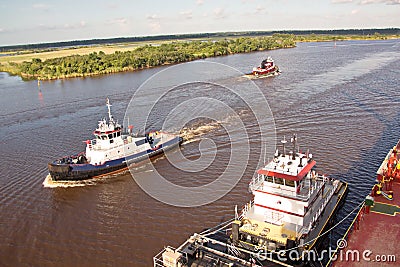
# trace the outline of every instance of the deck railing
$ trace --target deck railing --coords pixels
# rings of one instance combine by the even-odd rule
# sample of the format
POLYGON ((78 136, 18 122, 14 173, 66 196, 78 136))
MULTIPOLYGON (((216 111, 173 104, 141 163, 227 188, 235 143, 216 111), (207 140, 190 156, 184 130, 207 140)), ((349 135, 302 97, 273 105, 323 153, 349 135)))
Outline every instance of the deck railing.
POLYGON ((153 266, 156 267, 171 267, 167 265, 164 265, 163 257, 163 253, 167 251, 167 250, 176 251, 176 249, 170 246, 166 246, 168 247, 163 247, 165 248, 153 257, 153 266))
POLYGON ((294 197, 299 199, 303 201, 308 199, 315 193, 313 192, 318 192, 321 188, 323 184, 327 182, 329 178, 328 178, 323 175, 317 175, 313 178, 309 178, 305 179, 304 183, 304 187, 298 192, 278 187, 266 186, 263 179, 262 175, 258 175, 252 178, 251 182, 249 184, 249 189, 252 191, 260 190, 262 191, 274 193, 278 193, 283 196, 294 197))

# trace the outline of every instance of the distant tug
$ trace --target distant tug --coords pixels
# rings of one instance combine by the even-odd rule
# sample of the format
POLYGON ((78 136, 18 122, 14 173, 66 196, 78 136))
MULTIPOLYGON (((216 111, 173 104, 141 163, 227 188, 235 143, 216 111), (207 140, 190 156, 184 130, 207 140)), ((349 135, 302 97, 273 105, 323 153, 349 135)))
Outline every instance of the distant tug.
POLYGON ((239 214, 235 208, 235 218, 222 224, 217 227, 192 236, 177 249, 168 247, 154 257, 154 266, 174 267, 183 266, 209 266, 209 264, 221 264, 215 266, 263 266, 271 262, 288 266, 306 261, 305 255, 311 251, 315 252, 317 242, 327 227, 333 220, 333 216, 344 199, 347 192, 347 184, 316 173, 314 167, 316 163, 312 158, 312 154, 294 153, 296 146, 296 135, 291 140, 293 144, 293 150, 286 154, 285 148, 286 140, 282 140, 283 149, 282 154, 277 150, 272 161, 257 171, 257 175, 251 180, 249 187, 254 196, 253 200, 245 206, 239 214), (287 261, 281 261, 284 254, 287 261), (226 230, 230 225, 232 229, 226 230))
POLYGON ((93 132, 95 139, 86 141, 86 151, 75 155, 61 158, 48 163, 48 167, 52 181, 72 181, 85 180, 120 171, 127 168, 130 165, 138 163, 146 159, 157 155, 182 143, 183 139, 177 135, 161 132, 152 132, 140 137, 133 135, 132 130, 133 126, 129 126, 129 132, 124 134, 122 126, 112 117, 110 109, 111 105, 107 97, 108 116, 109 120, 103 119, 99 121, 97 129, 93 132))
POLYGON ((252 73, 247 74, 246 76, 250 78, 261 78, 273 76, 278 75, 280 72, 279 68, 276 64, 275 66, 274 60, 270 57, 267 57, 269 58, 263 60, 260 65, 261 66, 255 67, 253 68, 252 73))

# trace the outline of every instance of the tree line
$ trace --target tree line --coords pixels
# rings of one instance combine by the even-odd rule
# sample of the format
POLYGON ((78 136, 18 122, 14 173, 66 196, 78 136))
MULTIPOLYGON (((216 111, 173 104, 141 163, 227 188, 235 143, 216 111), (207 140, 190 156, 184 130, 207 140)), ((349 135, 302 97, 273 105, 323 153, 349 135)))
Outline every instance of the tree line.
POLYGON ((314 34, 321 35, 373 35, 376 33, 383 35, 400 35, 400 28, 386 28, 384 29, 345 29, 323 30, 297 30, 275 31, 253 31, 231 32, 201 33, 186 34, 166 35, 131 37, 124 37, 101 39, 78 40, 48 43, 26 44, 22 45, 0 46, 0 52, 5 52, 38 49, 50 50, 65 47, 73 47, 121 43, 144 42, 154 41, 173 40, 208 38, 224 38, 241 37, 264 36, 271 36, 275 34, 283 34, 306 35, 314 34))
POLYGON ((281 48, 295 47, 295 40, 294 35, 288 34, 277 34, 270 37, 244 37, 228 40, 228 39, 209 41, 194 41, 174 42, 157 45, 145 45, 130 51, 121 52, 117 51, 111 54, 106 54, 101 51, 97 53, 95 52, 85 55, 73 55, 64 57, 48 59, 43 61, 39 58, 35 58, 28 62, 16 63, 10 62, 9 64, 15 74, 38 79, 51 79, 86 76, 134 70, 158 66, 168 64, 172 64, 213 57, 232 54, 281 48))

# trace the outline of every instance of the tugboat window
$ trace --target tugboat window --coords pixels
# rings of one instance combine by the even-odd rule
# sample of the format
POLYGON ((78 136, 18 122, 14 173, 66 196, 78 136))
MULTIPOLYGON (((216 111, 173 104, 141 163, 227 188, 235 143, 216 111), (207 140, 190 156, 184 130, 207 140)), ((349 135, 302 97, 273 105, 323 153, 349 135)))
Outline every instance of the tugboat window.
POLYGON ((107 138, 107 136, 105 135, 103 135, 101 136, 102 140, 106 140, 107 138))
POLYGON ((111 139, 113 138, 113 134, 108 134, 108 138, 111 139))
POLYGON ((286 186, 295 187, 295 182, 291 180, 286 180, 285 178, 285 184, 286 186))
POLYGON ((266 176, 265 179, 265 181, 273 183, 273 177, 271 176, 266 176))
POLYGON ((284 183, 282 178, 279 178, 275 177, 275 183, 278 184, 282 184, 283 186, 284 183))

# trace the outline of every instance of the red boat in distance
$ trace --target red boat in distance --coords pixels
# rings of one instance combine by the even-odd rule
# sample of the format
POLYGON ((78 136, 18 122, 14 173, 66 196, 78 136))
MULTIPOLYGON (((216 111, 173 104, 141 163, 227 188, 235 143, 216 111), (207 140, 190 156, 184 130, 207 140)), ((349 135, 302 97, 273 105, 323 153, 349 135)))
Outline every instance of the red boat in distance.
POLYGON ((270 57, 268 57, 262 61, 260 65, 261 66, 255 67, 253 68, 252 73, 247 74, 247 76, 254 78, 268 77, 278 75, 280 72, 279 68, 276 64, 275 66, 274 60, 270 57))

